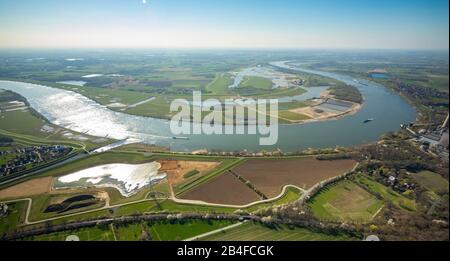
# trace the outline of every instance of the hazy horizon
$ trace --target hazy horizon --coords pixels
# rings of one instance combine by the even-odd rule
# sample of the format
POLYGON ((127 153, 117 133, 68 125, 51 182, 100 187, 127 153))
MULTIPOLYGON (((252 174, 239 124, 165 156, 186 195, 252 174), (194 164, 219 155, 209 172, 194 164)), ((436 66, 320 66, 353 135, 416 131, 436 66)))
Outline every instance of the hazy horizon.
POLYGON ((9 49, 181 49, 206 50, 210 49, 241 50, 404 50, 415 51, 428 50, 449 51, 449 23, 448 12, 449 2, 445 0, 431 0, 367 1, 351 0, 335 1, 327 0, 305 1, 286 0, 282 1, 267 0, 263 1, 249 0, 244 1, 232 0, 147 0, 145 4, 143 0, 92 0, 68 1, 46 0, 37 1, 17 0, 1 0, 0 8, 0 49, 9 49))

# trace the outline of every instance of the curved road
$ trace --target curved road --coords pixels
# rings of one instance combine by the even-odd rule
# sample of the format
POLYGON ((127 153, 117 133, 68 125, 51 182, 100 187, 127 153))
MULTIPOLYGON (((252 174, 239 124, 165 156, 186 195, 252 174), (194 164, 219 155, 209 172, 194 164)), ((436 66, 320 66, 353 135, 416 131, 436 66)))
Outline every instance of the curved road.
POLYGON ((99 208, 75 213, 62 216, 54 217, 36 221, 30 221, 30 216, 31 208, 33 201, 31 198, 27 198, 5 201, 0 203, 12 203, 16 202, 27 201, 28 203, 24 224, 27 225, 32 225, 61 219, 95 212, 134 204, 153 201, 158 200, 171 200, 176 203, 206 206, 219 207, 223 207, 236 208, 236 210, 250 207, 256 205, 265 203, 269 203, 277 200, 283 197, 289 187, 298 189, 304 194, 305 190, 296 186, 288 185, 283 188, 282 192, 278 196, 271 199, 263 200, 255 202, 245 205, 237 205, 217 204, 194 200, 187 200, 179 199, 175 197, 161 198, 153 198, 149 199, 147 194, 146 198, 140 200, 113 205, 110 204, 110 198, 107 196, 105 204, 103 207, 99 208))
POLYGON ((23 201, 28 201, 28 205, 25 219, 24 224, 29 225, 38 224, 46 222, 89 213, 130 205, 138 203, 147 202, 158 200, 171 200, 176 203, 206 206, 235 208, 236 210, 243 209, 254 206, 259 204, 268 203, 276 201, 284 196, 288 188, 294 188, 300 190, 302 194, 298 200, 300 202, 302 202, 310 197, 313 192, 320 187, 328 183, 346 176, 351 173, 355 171, 359 165, 359 163, 357 163, 352 170, 340 176, 331 178, 321 182, 306 190, 294 185, 288 185, 284 186, 281 193, 276 197, 270 199, 257 201, 249 204, 243 205, 233 205, 221 204, 209 203, 201 201, 195 200, 189 200, 179 199, 174 196, 172 196, 165 198, 153 198, 149 199, 148 196, 151 192, 148 193, 145 198, 137 201, 123 203, 115 205, 111 205, 109 195, 106 199, 105 205, 103 207, 99 208, 61 216, 35 221, 29 221, 32 203, 32 198, 26 198, 7 201, 1 202, 0 203, 11 203, 23 201))

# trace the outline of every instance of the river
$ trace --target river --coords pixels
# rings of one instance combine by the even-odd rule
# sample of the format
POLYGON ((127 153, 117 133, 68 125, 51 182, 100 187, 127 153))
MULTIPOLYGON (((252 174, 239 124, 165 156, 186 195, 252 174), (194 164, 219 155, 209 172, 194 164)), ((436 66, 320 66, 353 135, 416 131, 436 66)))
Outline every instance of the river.
POLYGON ((397 94, 385 87, 373 82, 353 78, 349 76, 326 72, 305 69, 290 65, 286 62, 275 62, 270 65, 329 77, 342 81, 359 89, 364 98, 364 105, 357 113, 333 120, 293 125, 280 125, 278 143, 272 146, 259 146, 259 135, 187 135, 188 139, 173 139, 168 120, 156 119, 131 115, 113 111, 80 94, 70 91, 44 86, 18 82, 0 81, 0 88, 16 92, 25 97, 33 108, 47 118, 52 123, 75 131, 101 137, 109 137, 117 139, 131 138, 140 140, 146 143, 169 147, 174 151, 191 151, 205 149, 212 151, 255 151, 280 149, 284 151, 296 151, 311 148, 324 148, 338 146, 351 146, 375 141, 384 134, 399 129, 402 123, 416 121, 416 111, 409 103, 397 94), (376 119, 372 122, 364 125, 363 121, 370 118, 376 119))

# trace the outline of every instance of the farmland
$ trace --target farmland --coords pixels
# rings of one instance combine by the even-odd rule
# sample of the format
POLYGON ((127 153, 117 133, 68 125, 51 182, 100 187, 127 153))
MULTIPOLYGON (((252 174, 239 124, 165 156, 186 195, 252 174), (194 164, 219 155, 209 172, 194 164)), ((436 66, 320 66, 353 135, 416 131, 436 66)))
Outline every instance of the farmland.
POLYGON ((232 84, 232 80, 230 76, 226 74, 221 74, 216 76, 216 77, 211 83, 206 86, 206 91, 213 93, 217 95, 229 95, 230 91, 228 87, 232 84))
MULTIPOLYGON (((108 209, 84 208, 75 210, 70 212, 57 215, 53 215, 55 219, 46 223, 55 225, 67 222, 79 222, 87 220, 129 216, 132 215, 139 215, 151 213, 225 213, 234 213, 239 208, 231 207, 202 205, 189 203, 178 203, 168 199, 161 199, 155 200, 149 199, 145 200, 134 198, 132 199, 136 201, 129 201, 122 200, 121 206, 112 206, 108 209)), ((40 218, 46 218, 50 216, 46 213, 42 213, 42 210, 47 207, 49 202, 55 202, 62 199, 66 199, 77 195, 77 191, 72 192, 63 197, 60 195, 42 195, 38 197, 34 197, 31 210, 30 221, 43 222, 40 218)), ((262 209, 287 204, 296 200, 300 197, 300 193, 297 189, 289 188, 280 198, 252 205, 241 210, 250 213, 262 209)), ((22 225, 25 217, 25 209, 28 203, 24 201, 19 201, 24 207, 15 212, 23 218, 17 220, 17 225, 22 225)), ((78 191, 78 193, 98 193, 98 191, 92 190, 78 191)), ((110 189, 105 189, 109 193, 116 190, 110 189)))
POLYGON ((251 203, 260 200, 257 194, 236 178, 232 174, 226 173, 207 183, 193 189, 182 195, 183 199, 199 200, 211 203, 235 205, 243 205, 251 203))
POLYGON ((219 166, 221 162, 211 161, 201 161, 169 160, 157 160, 161 165, 160 171, 166 173, 168 177, 168 181, 170 185, 174 187, 183 185, 197 178, 210 172, 219 166))
POLYGON ((361 176, 356 177, 356 181, 362 184, 367 187, 371 191, 379 195, 385 200, 389 201, 397 207, 404 210, 409 211, 416 211, 416 202, 412 199, 408 198, 405 196, 395 191, 390 188, 383 185, 367 177, 361 176))
POLYGON ((273 227, 269 227, 256 223, 249 222, 237 227, 202 238, 201 241, 335 241, 358 240, 358 238, 343 234, 331 235, 302 228, 290 227, 283 225, 273 227))
POLYGON ((198 200, 210 203, 216 203, 236 205, 243 205, 266 198, 273 198, 279 195, 283 187, 287 185, 292 185, 306 189, 324 180, 344 174, 352 169, 355 164, 353 160, 342 160, 328 161, 318 160, 314 158, 296 158, 292 159, 270 159, 260 160, 254 159, 248 160, 240 164, 236 167, 232 168, 231 172, 225 172, 219 176, 203 184, 197 186, 180 195, 182 199, 198 200))
POLYGON ((289 111, 280 111, 279 114, 279 118, 283 120, 284 119, 289 121, 290 122, 296 122, 308 120, 312 119, 312 118, 306 115, 289 111))
POLYGON ((232 170, 247 180, 262 192, 268 197, 273 197, 279 194, 283 186, 288 185, 294 185, 306 189, 324 180, 344 174, 349 171, 355 166, 356 162, 349 160, 323 161, 312 158, 298 158, 294 159, 287 159, 249 160, 232 170))
MULTIPOLYGON (((83 59, 69 61, 63 56, 55 55, 47 60, 33 61, 28 60, 24 57, 16 57, 14 62, 2 64, 2 79, 12 80, 49 86, 79 93, 114 111, 135 115, 167 119, 174 115, 170 111, 170 102, 176 99, 190 99, 193 91, 202 91, 205 99, 213 98, 222 100, 235 97, 258 98, 273 98, 288 97, 302 94, 306 92, 302 87, 323 85, 327 86, 336 81, 325 77, 303 73, 292 73, 286 74, 288 79, 297 79, 299 83, 288 87, 275 88, 270 75, 252 76, 246 76, 237 88, 230 88, 233 82, 232 72, 237 72, 245 70, 254 64, 258 64, 263 68, 269 68, 274 71, 268 64, 271 60, 265 55, 258 56, 250 55, 237 56, 232 53, 227 53, 225 61, 218 60, 217 54, 193 54, 169 56, 155 53, 153 57, 120 55, 116 53, 95 54, 93 59, 88 62, 83 59), (83 82, 83 86, 73 85, 72 82, 83 82), (19 72, 16 63, 21 64, 19 72), (36 66, 42 69, 36 72, 36 66), (109 62, 105 63, 106 58, 109 62)), ((275 72, 279 75, 286 75, 281 72, 275 72)))
MULTIPOLYGON (((67 235, 76 234, 83 240, 119 241, 154 240, 181 240, 246 220, 258 220, 262 223, 245 222, 241 226, 206 237, 205 240, 360 240, 360 236, 346 235, 343 231, 369 232, 401 237, 401 233, 412 235, 425 226, 430 230, 445 231, 448 218, 448 182, 444 164, 440 164, 425 151, 415 152, 411 143, 415 142, 405 130, 382 136, 381 141, 362 145, 366 140, 353 143, 353 139, 366 134, 362 128, 367 126, 367 133, 379 127, 384 129, 384 119, 376 114, 367 116, 367 111, 349 116, 343 122, 356 120, 356 127, 347 135, 349 143, 338 145, 332 134, 317 133, 327 138, 326 147, 292 150, 260 147, 260 150, 207 149, 208 139, 198 141, 195 137, 172 138, 170 133, 163 137, 168 143, 132 144, 102 153, 87 153, 95 148, 113 141, 106 138, 91 137, 85 133, 78 133, 50 123, 30 107, 10 110, 9 104, 0 102, 0 134, 5 142, 0 151, 11 150, 33 144, 65 144, 74 149, 80 156, 61 164, 48 163, 52 167, 25 177, 12 184, 0 188, 0 200, 19 200, 7 203, 10 211, 1 217, 0 236, 11 236, 14 231, 58 227, 62 229, 84 226, 91 221, 104 220, 113 224, 35 236, 26 240, 65 240, 67 235), (140 164, 155 161, 162 164, 160 172, 167 174, 167 179, 155 185, 144 187, 136 194, 127 198, 121 195, 118 189, 90 186, 68 190, 54 190, 52 184, 55 178, 95 166, 118 163, 140 164), (175 151, 177 144, 198 142, 199 147, 175 151), (374 123, 362 123, 368 117, 374 117, 374 123), (323 184, 337 177, 341 177, 331 185, 323 184), (282 224, 301 224, 306 228, 289 226, 282 224), (167 148, 157 148, 158 144, 167 144, 167 148), (388 221, 396 225, 391 227, 386 225, 388 221), (26 212, 30 201, 30 213, 26 212), (162 222, 146 222, 154 219, 162 222), (388 230, 399 230, 391 234, 388 230)), ((42 84, 79 93, 126 117, 135 118, 122 113, 168 119, 172 114, 168 108, 173 99, 181 98, 190 99, 193 91, 202 91, 204 99, 253 98, 284 98, 279 107, 279 122, 294 125, 281 127, 294 130, 287 139, 295 139, 295 146, 303 146, 303 138, 320 139, 314 131, 304 137, 302 130, 314 125, 302 122, 324 119, 334 113, 319 108, 340 108, 334 98, 352 101, 350 110, 371 109, 370 99, 364 100, 359 91, 334 80, 305 73, 283 72, 270 67, 269 57, 259 56, 233 58, 226 55, 213 59, 212 54, 205 57, 155 55, 150 58, 132 56, 112 55, 107 65, 102 62, 103 54, 89 60, 68 61, 61 57, 50 57, 40 62, 45 70, 34 71, 39 65, 32 61, 23 64, 19 55, 13 67, 4 60, 1 78, 42 84), (243 76, 241 82, 232 88, 236 75, 250 67, 270 69, 290 80, 289 87, 275 87, 270 78, 251 75, 243 76), (85 80, 84 87, 57 82, 85 80), (310 99, 292 98, 306 92, 310 99), (21 66, 22 73, 14 71, 21 66), (83 77, 96 73, 96 77, 83 77)), ((437 68, 430 77, 435 79, 424 85, 431 93, 440 92, 448 80, 437 68)), ((371 75, 365 69, 356 73, 355 84, 363 86, 371 75)), ((8 91, 0 91, 0 97, 9 100, 8 95, 22 100, 8 91)), ((391 120, 396 129, 404 121, 402 116, 391 120)), ((389 67, 384 73, 394 79, 398 72, 389 67)), ((11 156, 3 152, 0 165, 10 160, 11 156)), ((371 80, 393 85, 387 77, 371 80)), ((321 65, 311 62, 300 66, 314 68, 321 65)), ((370 83, 359 90, 375 91, 370 83)), ((326 122, 323 126, 333 126, 335 122, 326 122)), ((137 128, 134 132, 140 135, 142 131, 137 128)), ((412 129, 429 128, 424 125, 412 129)), ((421 81, 411 80, 410 85, 421 81)), ((280 136, 284 147, 285 137, 280 136)))
POLYGON ((154 240, 161 241, 177 241, 187 239, 207 232, 216 230, 234 224, 230 221, 217 221, 213 220, 208 222, 205 221, 189 220, 188 221, 175 223, 173 224, 165 222, 154 223, 150 228, 150 232, 154 240))
POLYGON ((265 78, 261 77, 246 77, 242 83, 240 84, 239 88, 250 88, 255 89, 253 88, 262 89, 272 89, 272 82, 269 80, 265 78))
POLYGON ((0 235, 4 233, 9 233, 14 231, 19 228, 20 225, 24 222, 25 218, 25 213, 27 205, 27 203, 25 202, 16 202, 14 203, 8 204, 10 214, 6 217, 2 217, 1 219, 0 226, 0 235))
POLYGON ((439 174, 432 172, 428 171, 425 171, 421 172, 412 174, 413 177, 419 184, 427 189, 432 191, 438 194, 448 194, 449 190, 449 182, 441 176, 439 174))
POLYGON ((26 241, 65 241, 68 236, 73 235, 79 237, 80 241, 114 241, 114 235, 112 231, 108 227, 104 228, 91 227, 89 228, 83 228, 78 230, 72 231, 67 231, 54 233, 38 236, 36 236, 24 239, 26 241))
POLYGON ((50 192, 52 185, 52 177, 45 177, 43 178, 39 178, 27 181, 7 188, 0 191, 0 199, 17 198, 21 198, 38 195, 50 192))
POLYGON ((362 222, 371 221, 383 205, 383 202, 354 183, 350 181, 341 181, 323 189, 309 201, 309 206, 313 214, 320 219, 325 220, 351 221, 362 222))
POLYGON ((78 229, 25 238, 24 241, 65 241, 68 236, 73 235, 79 237, 80 241, 140 241, 144 240, 155 241, 178 241, 190 238, 204 233, 222 228, 234 224, 230 221, 214 221, 192 220, 186 220, 188 221, 176 222, 143 222, 127 224, 120 224, 104 225, 97 227, 90 227, 78 229))

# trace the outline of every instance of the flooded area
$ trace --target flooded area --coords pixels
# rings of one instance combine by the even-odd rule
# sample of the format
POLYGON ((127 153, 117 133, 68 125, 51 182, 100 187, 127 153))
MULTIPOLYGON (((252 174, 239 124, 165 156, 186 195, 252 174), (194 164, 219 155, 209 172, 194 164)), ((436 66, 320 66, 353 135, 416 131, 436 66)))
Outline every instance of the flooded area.
POLYGON ((238 72, 234 72, 232 73, 234 80, 233 84, 228 87, 231 88, 238 88, 243 81, 248 77, 260 77, 265 78, 271 80, 274 88, 285 88, 297 86, 299 85, 295 83, 296 76, 281 72, 273 69, 266 66, 258 66, 254 67, 246 68, 238 72))
POLYGON ((139 165, 119 164, 108 164, 82 170, 56 179, 54 183, 54 189, 63 189, 82 188, 95 187, 100 188, 109 187, 116 188, 123 196, 128 197, 134 195, 144 188, 166 178, 166 174, 158 173, 161 166, 158 162, 153 162, 139 165))
POLYGON ((81 87, 86 85, 88 83, 84 81, 60 81, 56 83, 63 84, 77 86, 81 87))

